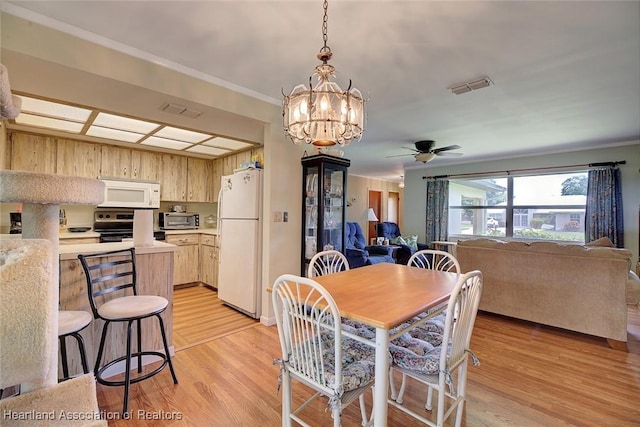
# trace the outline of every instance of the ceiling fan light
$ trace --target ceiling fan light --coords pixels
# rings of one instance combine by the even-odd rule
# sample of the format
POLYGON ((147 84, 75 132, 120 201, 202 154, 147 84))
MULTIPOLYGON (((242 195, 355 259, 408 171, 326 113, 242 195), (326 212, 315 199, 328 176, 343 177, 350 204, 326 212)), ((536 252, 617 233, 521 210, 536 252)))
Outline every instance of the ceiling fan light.
POLYGON ((420 153, 415 155, 415 160, 421 162, 426 163, 432 161, 436 156, 437 155, 431 152, 426 152, 428 153, 420 153))

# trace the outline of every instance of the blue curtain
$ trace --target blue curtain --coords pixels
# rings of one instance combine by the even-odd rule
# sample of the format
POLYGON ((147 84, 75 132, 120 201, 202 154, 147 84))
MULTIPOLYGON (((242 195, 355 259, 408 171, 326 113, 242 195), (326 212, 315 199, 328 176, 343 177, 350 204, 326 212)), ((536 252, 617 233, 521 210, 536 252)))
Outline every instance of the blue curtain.
POLYGON ((588 178, 585 223, 585 244, 602 237, 608 237, 617 248, 624 248, 623 233, 624 229, 620 170, 615 168, 589 170, 588 178))
POLYGON ((431 241, 446 241, 448 237, 447 227, 448 217, 448 206, 449 180, 428 180, 426 190, 426 244, 432 247, 431 241))

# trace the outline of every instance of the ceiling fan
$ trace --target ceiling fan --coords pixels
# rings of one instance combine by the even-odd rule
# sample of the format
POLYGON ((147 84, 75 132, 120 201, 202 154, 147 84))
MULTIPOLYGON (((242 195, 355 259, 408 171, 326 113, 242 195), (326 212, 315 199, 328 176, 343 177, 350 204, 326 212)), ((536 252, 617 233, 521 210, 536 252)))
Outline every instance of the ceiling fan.
POLYGON ((413 151, 417 154, 407 154, 388 156, 386 158, 414 155, 416 161, 426 163, 431 161, 437 156, 444 156, 455 157, 462 156, 464 153, 454 152, 449 152, 452 150, 460 149, 460 145, 452 145, 440 148, 435 148, 435 141, 431 140, 424 140, 414 142, 415 148, 403 147, 402 148, 413 151))

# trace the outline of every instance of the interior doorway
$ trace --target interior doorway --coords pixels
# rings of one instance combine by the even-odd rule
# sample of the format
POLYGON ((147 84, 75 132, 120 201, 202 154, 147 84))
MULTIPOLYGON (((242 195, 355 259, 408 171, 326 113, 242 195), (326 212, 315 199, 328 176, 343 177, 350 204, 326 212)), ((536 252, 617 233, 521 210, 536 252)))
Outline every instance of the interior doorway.
POLYGON ((396 223, 401 227, 400 220, 400 196, 399 192, 394 192, 390 191, 388 194, 387 207, 387 221, 396 223))
POLYGON ((372 238, 376 237, 375 225, 382 220, 382 191, 369 190, 368 195, 368 207, 372 209, 379 221, 368 221, 368 229, 367 240, 370 244, 372 238))

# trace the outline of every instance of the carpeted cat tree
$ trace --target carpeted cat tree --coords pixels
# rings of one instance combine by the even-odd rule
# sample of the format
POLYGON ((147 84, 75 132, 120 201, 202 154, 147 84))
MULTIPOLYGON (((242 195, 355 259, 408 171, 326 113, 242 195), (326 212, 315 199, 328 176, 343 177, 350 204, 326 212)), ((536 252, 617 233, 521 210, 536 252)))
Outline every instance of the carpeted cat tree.
MULTIPOLYGON (((97 410, 94 376, 89 374, 57 385, 58 357, 57 337, 59 290, 59 209, 61 204, 75 204, 96 205, 102 203, 104 196, 104 185, 101 180, 17 171, 1 170, 0 175, 0 202, 22 203, 22 239, 9 239, 0 242, 0 388, 21 384, 22 396, 0 400, 0 408, 15 411, 19 409, 59 410, 77 404, 89 411, 97 410)), ((39 421, 33 425, 56 425, 57 419, 51 424, 39 421)), ((87 425, 107 425, 98 420, 87 425)))

